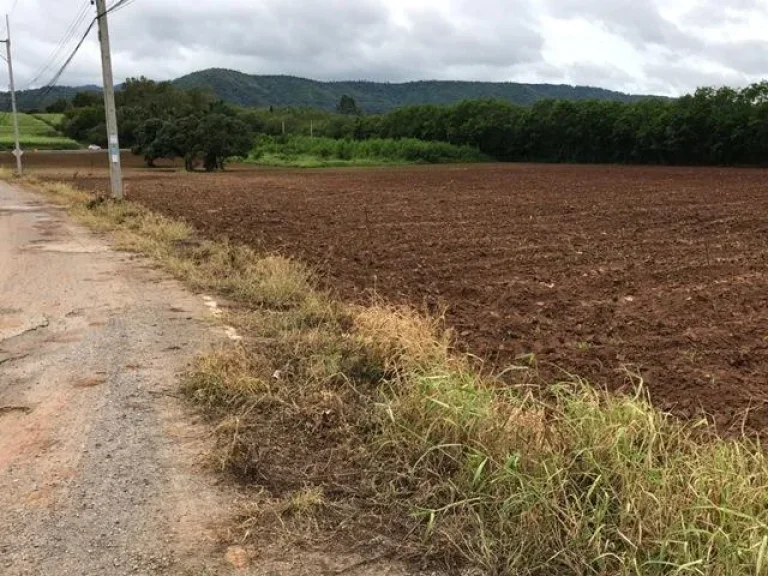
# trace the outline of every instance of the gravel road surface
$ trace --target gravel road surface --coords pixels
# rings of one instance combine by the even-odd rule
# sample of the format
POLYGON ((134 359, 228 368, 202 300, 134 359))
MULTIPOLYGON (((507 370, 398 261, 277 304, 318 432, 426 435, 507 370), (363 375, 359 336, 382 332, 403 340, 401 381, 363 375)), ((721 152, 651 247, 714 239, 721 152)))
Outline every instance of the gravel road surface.
POLYGON ((229 485, 202 463, 211 446, 211 430, 178 395, 178 377, 196 352, 238 336, 213 318, 220 312, 211 296, 194 295, 152 267, 151 261, 111 250, 106 240, 73 224, 62 210, 46 203, 43 198, 0 181, 0 576, 220 576, 234 574, 241 576, 406 576, 427 574, 364 549, 352 553, 326 546, 295 548, 291 543, 272 542, 253 535, 246 548, 238 545, 237 513, 249 492, 229 485))
POLYGON ((216 537, 218 524, 226 519, 229 496, 199 464, 207 442, 206 430, 176 396, 178 376, 194 353, 222 337, 201 297, 190 294, 138 257, 110 250, 104 240, 72 224, 61 210, 26 192, 0 182, 0 573, 4 576, 80 576, 228 574, 229 570, 216 537))

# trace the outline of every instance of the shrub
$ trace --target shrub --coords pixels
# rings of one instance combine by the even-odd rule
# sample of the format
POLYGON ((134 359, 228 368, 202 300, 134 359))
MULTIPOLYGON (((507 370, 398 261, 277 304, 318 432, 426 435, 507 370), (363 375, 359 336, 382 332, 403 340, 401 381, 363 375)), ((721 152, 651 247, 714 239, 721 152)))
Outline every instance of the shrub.
POLYGON ((275 137, 262 135, 257 138, 254 150, 249 160, 262 163, 289 164, 313 158, 317 164, 350 163, 427 163, 458 162, 474 162, 486 159, 475 149, 467 146, 456 146, 442 142, 428 142, 415 139, 376 139, 362 140, 319 138, 300 136, 275 137))

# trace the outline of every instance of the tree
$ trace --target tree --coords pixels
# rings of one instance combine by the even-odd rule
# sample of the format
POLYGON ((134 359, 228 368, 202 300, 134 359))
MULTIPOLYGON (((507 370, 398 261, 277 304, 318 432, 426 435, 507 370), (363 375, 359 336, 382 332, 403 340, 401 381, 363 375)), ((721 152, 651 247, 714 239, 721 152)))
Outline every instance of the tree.
POLYGON ((244 157, 248 155, 253 147, 253 134, 249 126, 237 118, 219 113, 212 113, 204 116, 198 126, 196 133, 197 148, 202 158, 205 171, 213 171, 225 168, 225 163, 228 158, 237 156, 244 157))
POLYGON ((72 106, 75 108, 82 108, 103 105, 103 97, 101 92, 80 92, 75 95, 72 101, 72 106))
POLYGON ((194 171, 200 150, 200 143, 198 139, 198 131, 200 123, 200 118, 196 116, 189 116, 166 122, 158 135, 154 145, 157 151, 167 158, 180 157, 184 159, 184 164, 187 171, 194 171))
POLYGON ((191 115, 186 117, 167 121, 152 119, 145 122, 138 130, 139 141, 132 151, 137 154, 143 154, 150 167, 156 158, 183 157, 186 170, 192 171, 201 159, 206 172, 223 169, 228 158, 236 156, 247 156, 253 148, 253 134, 249 126, 237 118, 227 114, 210 112, 200 116, 191 115))
POLYGON ((53 103, 46 107, 46 113, 63 113, 68 109, 69 104, 67 100, 63 98, 57 100, 53 103))
POLYGON ((103 106, 88 106, 90 107, 70 109, 66 112, 62 125, 62 130, 65 135, 77 141, 92 144, 106 145, 106 138, 105 117, 103 106), (104 126, 104 133, 96 131, 104 126))
POLYGON ((143 155, 145 162, 148 167, 154 167, 154 163, 157 158, 166 157, 172 152, 168 147, 158 141, 158 137, 166 124, 160 118, 153 118, 144 122, 136 131, 136 142, 132 149, 133 154, 138 155, 143 155))
POLYGON ((348 115, 358 115, 362 112, 358 107, 354 99, 350 96, 345 94, 341 98, 337 107, 337 111, 341 114, 348 115))

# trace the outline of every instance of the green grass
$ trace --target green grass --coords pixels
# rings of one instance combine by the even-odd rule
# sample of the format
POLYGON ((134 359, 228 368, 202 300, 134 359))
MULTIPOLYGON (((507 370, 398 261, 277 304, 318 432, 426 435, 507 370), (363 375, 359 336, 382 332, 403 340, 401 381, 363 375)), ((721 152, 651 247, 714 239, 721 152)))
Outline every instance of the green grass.
POLYGON ((488 159, 471 147, 460 147, 440 142, 428 142, 412 139, 374 139, 358 141, 345 139, 315 138, 304 136, 271 137, 262 135, 258 140, 252 155, 248 158, 248 162, 269 166, 304 167, 363 166, 397 164, 424 164, 474 162, 486 161, 488 159))
MULTIPOLYGON (((57 119, 61 121, 61 115, 52 114, 40 115, 22 114, 19 117, 20 142, 22 149, 76 149, 80 147, 76 142, 60 134, 53 124, 57 119)), ((14 149, 14 133, 12 113, 0 113, 0 150, 14 149)))
MULTIPOLYGON (((78 143, 66 137, 36 136, 22 135, 20 138, 20 144, 23 150, 27 151, 36 150, 75 150, 81 148, 78 143)), ((15 143, 13 135, 4 134, 0 134, 0 150, 13 150, 15 143)))
POLYGON ((405 162, 380 158, 376 159, 366 159, 362 158, 346 160, 338 159, 324 159, 317 156, 308 154, 288 155, 277 153, 266 153, 256 158, 248 158, 248 162, 263 166, 276 167, 311 168, 352 167, 370 167, 401 164, 405 162))
POLYGON ((31 115, 37 119, 58 130, 64 118, 64 114, 56 113, 39 113, 31 115))

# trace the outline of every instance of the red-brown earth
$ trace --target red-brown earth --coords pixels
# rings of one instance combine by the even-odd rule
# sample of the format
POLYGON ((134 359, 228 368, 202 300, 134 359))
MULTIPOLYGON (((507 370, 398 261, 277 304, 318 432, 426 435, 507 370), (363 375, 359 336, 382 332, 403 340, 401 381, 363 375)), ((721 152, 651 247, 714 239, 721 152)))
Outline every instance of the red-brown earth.
MULTIPOLYGON (((303 259, 319 272, 324 284, 348 299, 366 300, 374 293, 389 300, 444 311, 448 325, 455 329, 460 345, 499 369, 523 355, 533 355, 546 378, 555 378, 567 371, 613 389, 631 385, 629 374, 641 375, 655 403, 680 415, 713 414, 721 426, 738 425, 749 410, 748 424, 763 429, 768 421, 768 170, 744 169, 631 167, 493 164, 489 165, 317 170, 246 169, 241 166, 223 174, 191 174, 130 169, 127 179, 128 196, 162 213, 185 219, 205 235, 254 244, 303 259)), ((105 174, 67 164, 57 171, 89 189, 107 189, 105 174)))

